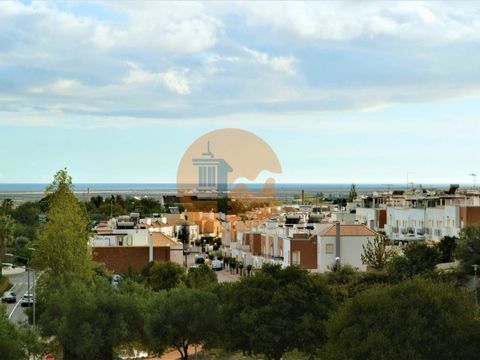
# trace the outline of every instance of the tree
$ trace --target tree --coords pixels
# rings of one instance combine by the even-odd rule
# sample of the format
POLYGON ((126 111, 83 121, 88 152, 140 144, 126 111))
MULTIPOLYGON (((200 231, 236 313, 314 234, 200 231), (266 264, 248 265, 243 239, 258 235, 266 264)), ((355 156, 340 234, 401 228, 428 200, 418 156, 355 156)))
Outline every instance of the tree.
POLYGON ((351 187, 348 197, 348 202, 350 202, 354 201, 357 197, 358 195, 356 191, 356 187, 355 184, 352 184, 351 187))
POLYGON ((286 351, 298 350, 312 356, 317 354, 318 350, 326 340, 325 321, 334 306, 333 296, 323 280, 317 275, 310 275, 307 271, 297 267, 289 267, 282 270, 280 266, 266 265, 252 276, 248 277, 243 277, 240 281, 226 285, 224 290, 220 292, 222 306, 223 322, 227 325, 219 344, 229 350, 239 350, 249 354, 264 354, 267 359, 280 359, 286 351))
POLYGON ((362 245, 363 251, 361 255, 361 261, 365 264, 370 268, 376 270, 383 270, 391 260, 396 254, 396 251, 392 248, 389 249, 388 247, 390 243, 387 237, 381 234, 377 234, 372 242, 369 240, 366 245, 362 245))
POLYGON ((403 250, 403 256, 395 256, 390 263, 388 267, 388 272, 394 281, 399 281, 412 277, 418 274, 433 272, 439 260, 439 253, 436 247, 431 247, 424 243, 413 243, 406 246, 403 250))
POLYGON ((480 225, 471 225, 464 228, 460 233, 460 234, 455 254, 457 259, 460 260, 460 266, 462 271, 467 274, 473 274, 473 265, 476 264, 480 265, 480 225))
POLYGON ((114 359, 114 348, 133 342, 140 337, 139 332, 143 326, 143 307, 145 296, 135 296, 120 289, 113 288, 106 278, 98 276, 88 278, 72 274, 57 276, 46 274, 38 288, 37 297, 37 313, 38 323, 42 333, 46 337, 52 337, 61 347, 64 360, 114 359))
POLYGON ((438 245, 438 249, 440 253, 440 257, 439 261, 442 262, 453 262, 454 260, 455 249, 456 249, 458 238, 454 236, 446 236, 441 239, 441 240, 438 245))
POLYGON ((146 282, 152 289, 156 291, 163 290, 169 290, 178 286, 185 283, 186 279, 185 270, 182 266, 178 264, 173 262, 168 261, 166 262, 157 262, 147 265, 147 269, 143 272, 146 277, 146 282))
MULTIPOLYGON (((8 215, 2 215, 0 218, 0 262, 2 262, 5 256, 6 246, 9 245, 13 238, 15 225, 13 219, 8 215)), ((1 267, 0 269, 0 276, 1 274, 1 267)))
POLYGON ((146 321, 145 328, 149 346, 151 350, 158 354, 163 353, 168 347, 173 347, 179 351, 182 360, 187 360, 189 357, 188 349, 190 345, 201 345, 207 343, 217 336, 220 325, 220 320, 216 296, 211 293, 203 290, 195 289, 182 288, 180 289, 174 289, 168 292, 161 292, 154 295, 149 304, 145 315, 146 321))
POLYGON ((0 353, 2 359, 15 360, 23 360, 27 357, 24 344, 22 342, 22 337, 20 332, 18 328, 12 323, 8 320, 4 306, 0 304, 0 353))
POLYGON ((91 257, 88 251, 88 220, 85 209, 76 198, 72 190, 72 181, 66 170, 61 170, 55 174, 53 183, 48 187, 49 197, 48 209, 46 213, 47 218, 47 222, 43 228, 38 240, 38 249, 34 255, 34 263, 42 268, 46 268, 55 275, 60 275, 67 273, 88 274, 91 270, 91 257))
POLYGON ((466 290, 458 289, 450 283, 439 283, 423 279, 414 279, 395 285, 382 285, 376 286, 345 303, 328 321, 328 341, 326 347, 326 359, 335 360, 361 360, 365 359, 380 360, 404 359, 408 360, 435 359, 472 359, 477 357, 480 350, 480 323, 474 319, 474 307, 473 300, 466 290))
POLYGON ((1 204, 0 207, 0 215, 11 215, 13 211, 14 206, 14 202, 12 199, 8 198, 7 199, 3 199, 1 204))
POLYGON ((218 283, 217 275, 215 273, 209 266, 202 264, 195 268, 189 269, 187 276, 187 283, 190 288, 194 288, 201 289, 209 288, 218 283))

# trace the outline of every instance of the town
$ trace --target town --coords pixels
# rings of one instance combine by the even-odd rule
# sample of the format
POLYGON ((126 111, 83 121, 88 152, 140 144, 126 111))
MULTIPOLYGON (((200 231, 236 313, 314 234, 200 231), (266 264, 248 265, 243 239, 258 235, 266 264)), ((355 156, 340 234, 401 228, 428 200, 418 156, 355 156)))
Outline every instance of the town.
POLYGON ((480 171, 478 162, 480 125, 480 1, 359 1, 251 0, 247 1, 1 0, 0 13, 0 360, 467 360, 480 358, 480 171))
MULTIPOLYGON (((118 354, 123 358, 146 358, 153 354, 180 355, 182 359, 199 356, 203 358, 229 358, 239 351, 252 357, 263 356, 268 359, 340 356, 339 339, 324 341, 331 333, 319 334, 338 302, 347 313, 356 300, 378 291, 379 300, 390 291, 416 291, 428 304, 431 290, 446 316, 451 316, 442 303, 442 296, 459 298, 463 316, 478 303, 477 281, 478 243, 480 239, 480 192, 475 188, 452 185, 447 189, 424 189, 419 186, 406 189, 359 194, 353 184, 345 197, 327 199, 311 196, 302 189, 287 205, 275 200, 271 202, 229 198, 229 212, 195 211, 199 204, 178 196, 124 198, 119 195, 106 198, 97 195, 83 201, 74 195, 71 179, 66 170, 60 170, 47 190, 47 196, 39 201, 4 199, 1 205, 2 272, 3 302, 7 304, 5 320, 19 327, 17 349, 10 348, 12 359, 23 358, 24 351, 72 359, 83 358, 83 352, 99 351, 93 358, 106 359, 118 354), (278 319, 255 316, 253 323, 240 318, 250 312, 290 310, 282 321, 291 326, 307 313, 323 323, 311 329, 304 323, 292 333, 258 345, 252 336, 261 336, 252 326, 275 327, 278 319), (118 326, 128 326, 129 330, 112 338, 103 345, 85 344, 87 333, 97 331, 107 337, 118 326), (83 320, 93 322, 76 341, 68 337, 79 330, 68 323, 83 320), (278 296, 289 288, 296 300, 286 298, 278 303, 262 302, 262 297, 278 296), (308 347, 300 342, 300 335, 313 337, 308 347), (248 334, 238 335, 236 326, 244 326, 248 334), (97 323, 91 316, 105 317, 106 323, 97 323), (47 334, 58 339, 53 344, 44 339, 47 334), (114 312, 106 311, 102 306, 113 306, 114 312), (176 330, 164 328, 171 321, 176 330), (58 321, 67 321, 60 330, 58 321)), ((476 315, 469 320, 472 326, 478 326, 476 315)), ((327 325, 328 331, 341 331, 334 325, 327 325)), ((396 306, 411 306, 407 297, 405 305, 400 300, 396 306)))

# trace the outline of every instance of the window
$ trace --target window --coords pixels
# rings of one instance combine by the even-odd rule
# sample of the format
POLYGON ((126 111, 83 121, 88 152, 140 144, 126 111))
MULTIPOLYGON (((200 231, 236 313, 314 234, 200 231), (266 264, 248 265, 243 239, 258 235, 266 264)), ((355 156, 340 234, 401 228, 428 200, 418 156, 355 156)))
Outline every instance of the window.
POLYGON ((334 254, 334 244, 326 244, 325 251, 326 254, 334 254))
POLYGON ((293 251, 292 254, 292 265, 300 265, 300 251, 293 251))

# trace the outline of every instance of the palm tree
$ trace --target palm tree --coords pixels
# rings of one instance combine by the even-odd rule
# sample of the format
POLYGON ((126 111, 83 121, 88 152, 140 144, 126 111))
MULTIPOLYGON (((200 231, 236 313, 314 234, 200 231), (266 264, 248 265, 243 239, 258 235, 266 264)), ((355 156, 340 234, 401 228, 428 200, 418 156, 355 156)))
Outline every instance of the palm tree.
MULTIPOLYGON (((14 233, 14 222, 11 217, 7 215, 2 215, 4 216, 0 216, 0 262, 4 260, 5 254, 6 246, 12 241, 14 233)), ((0 268, 0 276, 1 274, 1 266, 0 268)))

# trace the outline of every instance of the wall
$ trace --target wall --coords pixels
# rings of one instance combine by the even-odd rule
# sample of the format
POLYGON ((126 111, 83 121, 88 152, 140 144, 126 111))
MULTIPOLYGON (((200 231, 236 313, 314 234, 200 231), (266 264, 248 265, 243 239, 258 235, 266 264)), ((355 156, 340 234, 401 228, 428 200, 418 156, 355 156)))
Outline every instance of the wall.
POLYGON ((480 206, 470 206, 466 207, 461 207, 460 210, 460 218, 461 226, 463 227, 468 226, 474 224, 480 224, 480 206))
POLYGON ((291 247, 290 257, 293 252, 298 251, 300 252, 300 266, 305 269, 317 270, 317 238, 318 237, 314 236, 310 239, 301 240, 299 239, 292 239, 290 243, 291 247))
MULTIPOLYGON (((149 246, 113 246, 111 247, 92 247, 93 260, 98 262, 105 263, 106 267, 108 270, 118 274, 123 274, 128 272, 130 265, 133 271, 138 272, 142 270, 149 262, 149 246)), ((170 247, 154 247, 154 261, 170 261, 170 247)))

